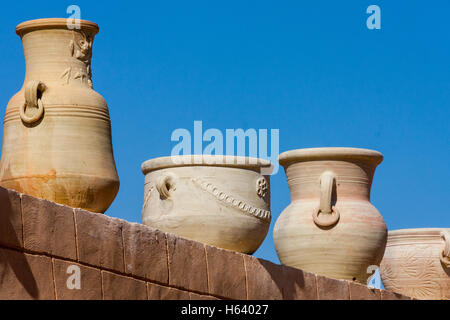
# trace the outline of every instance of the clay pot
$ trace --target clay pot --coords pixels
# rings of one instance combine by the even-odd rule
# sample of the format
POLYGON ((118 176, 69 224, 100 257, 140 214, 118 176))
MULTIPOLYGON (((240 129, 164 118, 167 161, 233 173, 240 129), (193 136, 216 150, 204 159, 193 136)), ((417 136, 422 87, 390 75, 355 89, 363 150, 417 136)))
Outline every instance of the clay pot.
POLYGON ((382 154, 372 150, 349 148, 314 148, 294 150, 282 153, 279 157, 279 162, 285 169, 291 194, 291 203, 281 214, 274 227, 274 239, 276 250, 280 260, 283 264, 337 279, 354 280, 365 284, 372 271, 371 266, 379 265, 385 249, 387 234, 385 222, 377 210, 370 202, 370 189, 375 169, 383 158, 382 154))
POLYGON ((114 160, 111 139, 111 126, 108 108, 104 98, 92 89, 91 66, 92 42, 99 29, 96 23, 81 20, 81 29, 68 30, 65 19, 56 18, 33 20, 19 24, 15 32, 21 37, 24 49, 26 68, 25 80, 22 88, 9 100, 4 119, 4 131, 0 172, 0 186, 59 203, 96 212, 104 212, 110 205, 118 192, 119 182, 114 160))
POLYGON ((396 292, 418 299, 450 299, 450 229, 436 228, 425 228, 423 229, 408 229, 389 231, 386 251, 380 266, 380 273, 384 287, 388 290, 396 292))
POLYGON ((142 165, 142 171, 145 176, 145 193, 142 215, 143 224, 186 238, 214 246, 239 252, 250 254, 257 250, 267 234, 271 219, 270 206, 270 183, 269 176, 261 175, 260 170, 264 167, 266 175, 272 164, 266 160, 242 157, 232 157, 227 161, 222 161, 223 157, 217 156, 205 156, 180 156, 157 158, 146 161, 142 165))

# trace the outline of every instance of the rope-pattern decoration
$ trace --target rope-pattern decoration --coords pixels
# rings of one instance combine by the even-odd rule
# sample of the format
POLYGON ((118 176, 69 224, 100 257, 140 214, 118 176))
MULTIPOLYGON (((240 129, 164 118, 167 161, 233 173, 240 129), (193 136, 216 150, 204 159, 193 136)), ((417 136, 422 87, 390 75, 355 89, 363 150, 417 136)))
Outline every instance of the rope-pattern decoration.
POLYGON ((145 209, 146 208, 152 192, 154 189, 154 187, 152 186, 145 195, 144 200, 143 209, 145 209))
POLYGON ((224 203, 237 209, 245 214, 253 216, 260 219, 265 220, 270 222, 271 216, 271 212, 267 210, 255 207, 249 204, 244 201, 236 199, 233 197, 220 190, 215 186, 211 183, 203 181, 198 178, 193 178, 192 181, 203 190, 214 196, 215 198, 224 203))

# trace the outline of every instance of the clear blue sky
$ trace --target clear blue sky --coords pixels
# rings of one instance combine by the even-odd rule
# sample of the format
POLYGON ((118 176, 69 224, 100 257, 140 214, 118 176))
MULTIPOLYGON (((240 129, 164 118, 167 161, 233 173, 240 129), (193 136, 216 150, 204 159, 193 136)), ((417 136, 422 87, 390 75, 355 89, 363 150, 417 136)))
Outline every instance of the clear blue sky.
MULTIPOLYGON (((413 1, 130 1, 118 3, 110 1, 9 1, 2 3, 0 40, 2 52, 0 62, 0 102, 2 115, 11 96, 20 89, 24 76, 24 59, 20 38, 13 32, 16 25, 25 20, 50 17, 67 17, 66 9, 71 3, 81 6, 82 18, 99 23, 100 31, 94 43, 92 67, 94 88, 108 101, 111 116, 114 153, 121 184, 118 196, 106 214, 140 223, 144 179, 139 166, 147 159, 168 155, 175 144, 169 138, 175 128, 193 129, 193 120, 202 120, 204 129, 251 128, 280 129, 280 151, 307 147, 340 146, 371 148, 383 152, 385 159, 376 172, 372 190, 372 202, 380 211, 390 229, 422 227, 450 227, 450 211, 448 207, 450 176, 449 110, 450 98, 450 35, 448 22, 449 0, 413 1), (371 3, 381 6, 382 30, 366 29, 366 9, 371 3)), ((272 237, 272 228, 281 211, 290 203, 290 197, 285 175, 282 169, 272 179, 272 224, 267 238, 255 255, 278 263, 272 237)))

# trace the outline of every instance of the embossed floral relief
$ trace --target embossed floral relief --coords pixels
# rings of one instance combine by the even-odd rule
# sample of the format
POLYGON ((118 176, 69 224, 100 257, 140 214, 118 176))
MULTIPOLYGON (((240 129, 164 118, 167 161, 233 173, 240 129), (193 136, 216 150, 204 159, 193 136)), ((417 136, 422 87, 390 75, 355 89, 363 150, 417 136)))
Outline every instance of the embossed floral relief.
POLYGON ((264 198, 266 197, 268 190, 268 184, 267 180, 263 177, 261 177, 256 180, 256 190, 259 197, 264 198))
POLYGON ((69 84, 73 80, 77 80, 81 83, 85 83, 92 88, 93 86, 91 78, 92 74, 91 69, 91 62, 92 52, 93 36, 90 35, 80 30, 81 31, 73 31, 73 38, 69 44, 69 52, 72 57, 84 63, 85 66, 82 68, 75 68, 72 66, 70 66, 64 70, 60 78, 63 79, 63 84, 69 84))
POLYGON ((396 292, 419 299, 439 299, 441 294, 441 285, 439 279, 440 270, 438 268, 439 259, 436 255, 436 251, 433 246, 425 245, 416 245, 403 248, 395 258, 395 261, 387 256, 380 267, 381 277, 386 289, 396 292))

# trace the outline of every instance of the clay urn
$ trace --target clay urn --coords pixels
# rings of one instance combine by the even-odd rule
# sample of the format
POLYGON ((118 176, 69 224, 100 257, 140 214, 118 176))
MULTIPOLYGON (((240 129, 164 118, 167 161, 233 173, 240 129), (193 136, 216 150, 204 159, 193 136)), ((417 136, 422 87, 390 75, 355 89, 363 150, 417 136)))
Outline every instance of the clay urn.
POLYGON ((276 222, 273 235, 277 253, 282 264, 298 268, 332 278, 356 281, 365 284, 374 267, 379 265, 384 253, 387 236, 387 230, 383 218, 370 201, 370 191, 375 169, 382 161, 383 157, 381 153, 372 150, 352 148, 312 148, 288 151, 279 155, 279 163, 284 167, 291 195, 291 203, 281 214, 276 222))
POLYGON ((450 229, 442 228, 421 228, 417 229, 405 229, 389 231, 386 250, 380 268, 380 274, 384 287, 388 290, 406 295, 417 299, 432 300, 450 300, 450 229))
POLYGON ((222 248, 250 254, 257 250, 267 234, 271 220, 270 205, 270 178, 271 164, 268 160, 244 157, 204 155, 188 155, 157 158, 146 161, 142 164, 142 171, 145 175, 144 200, 142 215, 143 224, 189 239, 222 248))
POLYGON ((111 137, 111 124, 107 105, 103 97, 93 89, 91 61, 94 36, 98 33, 99 27, 93 22, 81 20, 79 29, 69 29, 64 18, 53 18, 27 21, 16 26, 16 33, 21 37, 25 55, 26 73, 22 88, 9 100, 4 118, 2 154, 0 164, 0 185, 36 197, 102 214, 109 207, 118 192, 119 182, 114 159, 111 137))

